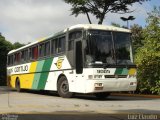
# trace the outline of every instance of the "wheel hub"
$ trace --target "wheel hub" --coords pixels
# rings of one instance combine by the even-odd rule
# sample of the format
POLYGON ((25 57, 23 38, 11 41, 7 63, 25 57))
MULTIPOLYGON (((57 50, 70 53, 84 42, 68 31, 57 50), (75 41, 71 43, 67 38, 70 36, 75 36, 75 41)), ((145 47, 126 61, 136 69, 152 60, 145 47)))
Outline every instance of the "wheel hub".
POLYGON ((61 89, 63 93, 67 93, 69 89, 68 84, 67 80, 66 82, 65 80, 63 83, 62 81, 61 88, 61 89))

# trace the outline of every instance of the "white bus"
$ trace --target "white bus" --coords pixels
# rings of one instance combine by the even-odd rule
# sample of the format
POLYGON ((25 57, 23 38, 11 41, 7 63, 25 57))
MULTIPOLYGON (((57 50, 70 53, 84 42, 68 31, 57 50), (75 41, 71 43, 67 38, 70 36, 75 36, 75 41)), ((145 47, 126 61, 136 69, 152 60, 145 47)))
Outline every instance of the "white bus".
POLYGON ((90 24, 81 24, 72 26, 47 38, 27 45, 15 50, 13 50, 8 53, 7 70, 8 85, 12 88, 16 88, 19 92, 23 89, 57 91, 60 96, 65 98, 72 97, 76 93, 93 93, 96 97, 100 98, 104 98, 108 96, 110 92, 121 91, 135 91, 137 86, 136 71, 136 67, 133 63, 133 59, 131 42, 130 38, 131 34, 130 30, 111 26, 100 25, 90 24))

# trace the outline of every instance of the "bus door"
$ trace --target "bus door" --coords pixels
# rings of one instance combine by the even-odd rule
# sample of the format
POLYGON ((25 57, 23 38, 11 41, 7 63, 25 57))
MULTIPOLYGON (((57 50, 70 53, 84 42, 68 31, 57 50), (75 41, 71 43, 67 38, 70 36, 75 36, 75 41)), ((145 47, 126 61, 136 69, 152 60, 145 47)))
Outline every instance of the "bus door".
POLYGON ((80 40, 76 41, 75 42, 75 53, 74 51, 75 57, 75 70, 77 75, 84 73, 83 72, 83 57, 82 53, 83 55, 82 50, 82 41, 80 40))
POLYGON ((83 56, 82 47, 83 49, 82 44, 82 40, 78 39, 76 41, 75 39, 74 49, 75 47, 74 52, 74 59, 75 63, 74 61, 75 65, 75 76, 76 90, 78 92, 84 92, 81 90, 84 90, 84 83, 83 85, 84 81, 84 80, 83 76, 84 78, 83 71, 83 56))

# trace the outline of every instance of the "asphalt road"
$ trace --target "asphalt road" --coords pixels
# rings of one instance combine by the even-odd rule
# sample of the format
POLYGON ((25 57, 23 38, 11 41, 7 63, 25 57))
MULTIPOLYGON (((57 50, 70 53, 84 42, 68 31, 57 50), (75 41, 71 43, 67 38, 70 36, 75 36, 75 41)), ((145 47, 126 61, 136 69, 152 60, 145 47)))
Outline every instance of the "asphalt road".
POLYGON ((36 119, 41 120, 64 120, 62 119, 68 120, 72 120, 70 119, 77 120, 86 120, 90 119, 95 120, 95 119, 100 120, 105 120, 107 119, 112 120, 135 119, 141 119, 148 118, 159 119, 160 111, 160 99, 150 98, 137 97, 117 96, 110 96, 104 100, 99 100, 94 97, 95 96, 89 95, 83 95, 81 94, 77 95, 73 98, 65 98, 57 97, 59 96, 55 93, 40 91, 39 92, 35 91, 26 91, 21 93, 17 93, 16 91, 8 89, 7 87, 1 87, 0 85, 0 115, 1 113, 0 119, 4 120, 8 119, 9 120, 8 118, 16 120, 28 120, 32 119, 32 120, 36 119))

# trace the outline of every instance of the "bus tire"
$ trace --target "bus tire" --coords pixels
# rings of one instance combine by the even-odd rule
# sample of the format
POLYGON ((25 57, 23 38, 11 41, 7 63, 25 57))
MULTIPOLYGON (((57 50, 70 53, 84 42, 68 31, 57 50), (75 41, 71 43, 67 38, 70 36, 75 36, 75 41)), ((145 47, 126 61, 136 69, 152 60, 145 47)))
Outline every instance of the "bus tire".
POLYGON ((95 93, 94 95, 99 99, 104 99, 110 95, 110 93, 102 92, 100 93, 95 93))
POLYGON ((58 79, 57 89, 59 96, 63 97, 64 98, 70 98, 74 95, 73 94, 72 92, 69 92, 69 86, 67 78, 65 76, 61 76, 59 80, 58 79))
POLYGON ((15 88, 16 87, 17 92, 22 92, 20 84, 20 81, 18 77, 16 80, 15 88))

